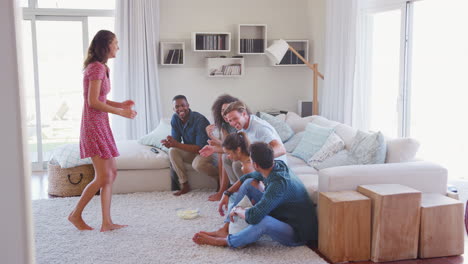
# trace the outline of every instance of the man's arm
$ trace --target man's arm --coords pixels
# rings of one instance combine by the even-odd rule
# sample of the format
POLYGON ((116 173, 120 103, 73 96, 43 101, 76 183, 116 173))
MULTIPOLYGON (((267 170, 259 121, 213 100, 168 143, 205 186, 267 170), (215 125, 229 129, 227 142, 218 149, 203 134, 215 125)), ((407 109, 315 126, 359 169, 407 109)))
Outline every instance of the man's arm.
POLYGON ((274 157, 276 158, 280 156, 285 155, 287 153, 285 148, 283 144, 277 140, 273 140, 269 142, 270 147, 273 149, 274 153, 274 157))

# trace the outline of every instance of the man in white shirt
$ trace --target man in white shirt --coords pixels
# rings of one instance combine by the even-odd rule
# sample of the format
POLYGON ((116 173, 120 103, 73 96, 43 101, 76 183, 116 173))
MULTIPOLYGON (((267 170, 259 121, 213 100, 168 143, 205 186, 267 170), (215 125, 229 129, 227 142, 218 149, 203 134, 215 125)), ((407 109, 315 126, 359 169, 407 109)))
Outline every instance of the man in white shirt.
MULTIPOLYGON (((239 101, 230 104, 225 110, 223 114, 226 118, 231 126, 235 128, 239 131, 244 131, 251 143, 258 142, 264 142, 270 145, 274 152, 274 156, 275 160, 282 160, 287 164, 286 150, 276 130, 267 122, 254 115, 249 115, 245 104, 239 101)), ((223 155, 223 165, 228 175, 231 184, 235 183, 242 175, 240 163, 241 162, 229 160, 226 155, 223 155)))

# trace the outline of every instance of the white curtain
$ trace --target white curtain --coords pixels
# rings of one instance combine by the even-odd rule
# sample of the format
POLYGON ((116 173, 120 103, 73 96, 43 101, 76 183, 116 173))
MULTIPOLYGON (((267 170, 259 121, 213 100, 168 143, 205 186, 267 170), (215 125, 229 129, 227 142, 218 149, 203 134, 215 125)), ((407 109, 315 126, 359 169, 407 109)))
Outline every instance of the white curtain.
POLYGON ((159 0, 117 0, 116 17, 116 34, 119 41, 120 50, 115 60, 115 66, 113 82, 113 98, 117 101, 122 101, 127 99, 131 99, 135 101, 135 109, 138 113, 137 117, 133 120, 125 119, 121 117, 117 117, 112 120, 114 135, 117 140, 122 139, 136 139, 148 133, 158 125, 161 114, 158 69, 159 21, 159 0))
POLYGON ((352 125, 352 119, 354 81, 356 52, 356 39, 358 12, 360 0, 326 0, 326 37, 325 42, 326 46, 325 57, 325 68, 324 73, 325 79, 323 85, 320 108, 320 114, 332 120, 352 125))

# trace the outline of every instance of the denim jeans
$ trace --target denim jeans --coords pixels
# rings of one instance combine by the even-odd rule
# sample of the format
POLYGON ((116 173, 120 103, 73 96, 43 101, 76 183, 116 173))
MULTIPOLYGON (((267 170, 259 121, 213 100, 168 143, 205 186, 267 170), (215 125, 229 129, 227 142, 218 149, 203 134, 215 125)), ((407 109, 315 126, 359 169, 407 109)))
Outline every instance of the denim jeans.
MULTIPOLYGON (((275 241, 286 246, 297 246, 304 245, 304 242, 296 242, 294 239, 294 230, 289 224, 282 222, 272 217, 267 215, 257 224, 249 226, 243 230, 235 234, 228 235, 227 242, 230 247, 236 248, 244 246, 257 241, 263 235, 268 235, 275 241)), ((247 179, 242 185, 237 193, 233 195, 234 199, 233 203, 230 204, 228 212, 230 212, 232 208, 240 202, 246 194, 251 201, 258 202, 262 198, 263 194, 261 191, 251 185, 252 179, 247 179)), ((225 222, 229 222, 229 213, 225 221, 225 222)))

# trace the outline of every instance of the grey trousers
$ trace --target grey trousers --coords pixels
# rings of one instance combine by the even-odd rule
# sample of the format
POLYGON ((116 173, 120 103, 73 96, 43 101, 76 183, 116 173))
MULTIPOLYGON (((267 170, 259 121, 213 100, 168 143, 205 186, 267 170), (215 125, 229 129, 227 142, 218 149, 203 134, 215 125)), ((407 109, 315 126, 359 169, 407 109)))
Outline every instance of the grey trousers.
POLYGON ((223 167, 225 170, 228 176, 230 183, 233 184, 240 179, 240 178, 243 174, 242 169, 241 171, 242 165, 240 161, 233 161, 228 158, 227 154, 223 154, 222 157, 223 167))
POLYGON ((194 153, 189 152, 176 148, 169 148, 169 156, 172 167, 178 176, 179 182, 181 184, 188 182, 187 172, 184 166, 184 162, 191 163, 193 168, 197 171, 214 177, 218 175, 218 170, 214 164, 215 160, 215 156, 206 157, 206 158, 194 153))

